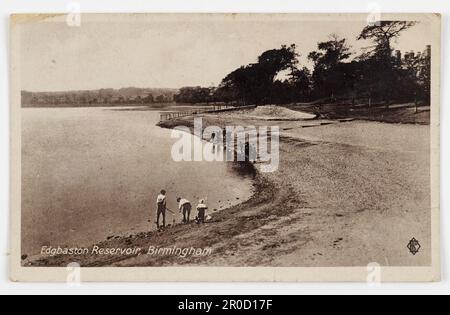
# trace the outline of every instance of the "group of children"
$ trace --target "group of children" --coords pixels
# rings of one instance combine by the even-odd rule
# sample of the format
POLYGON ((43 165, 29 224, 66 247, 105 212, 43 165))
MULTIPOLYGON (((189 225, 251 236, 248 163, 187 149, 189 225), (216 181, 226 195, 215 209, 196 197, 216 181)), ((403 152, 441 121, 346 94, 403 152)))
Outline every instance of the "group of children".
MULTIPOLYGON (((160 226, 160 219, 162 215, 163 227, 167 226, 166 225, 166 211, 168 211, 175 215, 174 212, 167 208, 167 200, 166 196, 167 192, 163 189, 157 197, 157 219, 156 223, 159 230, 160 226)), ((192 209, 192 205, 190 201, 186 199, 179 197, 177 201, 179 205, 179 210, 183 215, 183 223, 190 223, 190 216, 192 209)), ((196 208, 198 213, 195 219, 197 224, 201 224, 205 223, 206 213, 208 208, 205 201, 202 198, 196 208)))

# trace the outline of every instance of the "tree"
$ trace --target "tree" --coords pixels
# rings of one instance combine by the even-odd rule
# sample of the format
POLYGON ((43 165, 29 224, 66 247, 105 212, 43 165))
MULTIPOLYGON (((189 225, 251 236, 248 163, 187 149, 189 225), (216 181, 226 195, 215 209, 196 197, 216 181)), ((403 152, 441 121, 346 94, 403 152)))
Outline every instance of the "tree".
POLYGON ((154 102, 154 98, 152 94, 150 92, 143 100, 145 104, 149 104, 154 102))
POLYGON ((158 95, 156 98, 156 102, 159 103, 163 103, 165 102, 165 98, 164 95, 158 95))
POLYGON ((429 105, 431 104, 431 47, 428 47, 427 51, 423 54, 421 56, 418 66, 418 83, 421 88, 422 92, 422 97, 423 101, 429 105))
POLYGON ((343 75, 344 75, 342 67, 343 63, 352 56, 351 48, 347 43, 347 39, 341 39, 336 35, 330 35, 330 40, 325 42, 318 43, 318 51, 311 52, 308 58, 314 62, 314 71, 312 77, 313 84, 316 97, 329 97, 333 99, 337 91, 341 90, 342 86, 345 82, 343 75))
POLYGON ((398 21, 381 21, 377 23, 366 27, 365 27, 359 36, 357 40, 372 40, 375 44, 374 46, 366 48, 367 52, 366 51, 367 57, 374 56, 384 59, 390 59, 392 55, 392 41, 399 37, 402 32, 416 25, 416 22, 398 21))
POLYGON ((181 103, 188 103, 192 104, 201 103, 207 103, 211 101, 213 93, 213 89, 211 88, 193 87, 182 87, 179 92, 174 98, 176 102, 181 103))
POLYGON ((372 80, 368 80, 372 82, 370 89, 374 90, 375 94, 382 95, 386 104, 386 107, 389 108, 390 102, 397 92, 396 89, 396 83, 398 80, 398 73, 395 68, 395 57, 393 56, 392 41, 396 39, 405 31, 414 26, 417 22, 397 21, 382 21, 375 24, 365 27, 359 36, 357 40, 372 40, 375 45, 366 48, 360 60, 371 60, 365 64, 371 66, 366 73, 367 76, 373 75, 372 80))
POLYGON ((233 98, 245 104, 265 104, 274 102, 279 90, 279 82, 275 82, 275 79, 280 72, 293 68, 298 62, 297 58, 298 56, 295 45, 288 46, 283 46, 279 49, 268 50, 258 57, 258 62, 250 65, 240 67, 226 76, 222 81, 217 91, 216 95, 224 97, 227 99, 233 98))
POLYGON ((292 101, 309 101, 311 95, 312 81, 311 83, 312 77, 311 72, 308 68, 304 67, 301 69, 294 67, 291 70, 289 82, 291 85, 293 90, 293 94, 292 101))
POLYGON ((264 52, 258 59, 258 63, 257 65, 263 69, 265 75, 273 82, 275 77, 277 76, 279 72, 289 69, 296 65, 298 62, 297 57, 299 56, 296 51, 296 47, 294 44, 289 47, 285 46, 285 45, 280 48, 282 49, 275 49, 264 52))
POLYGON ((314 65, 320 65, 327 69, 333 68, 336 65, 350 58, 352 54, 351 51, 351 47, 347 43, 347 39, 340 39, 337 34, 333 34, 329 36, 330 40, 326 42, 322 42, 318 44, 318 51, 310 53, 309 58, 311 60, 316 64, 314 65))

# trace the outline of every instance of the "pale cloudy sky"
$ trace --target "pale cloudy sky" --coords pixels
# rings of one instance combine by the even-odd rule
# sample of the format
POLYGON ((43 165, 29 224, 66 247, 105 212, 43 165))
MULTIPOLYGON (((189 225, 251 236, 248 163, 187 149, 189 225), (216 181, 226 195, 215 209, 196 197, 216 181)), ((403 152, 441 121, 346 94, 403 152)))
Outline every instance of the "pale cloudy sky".
MULTIPOLYGON (((204 86, 217 85, 225 75, 242 65, 254 62, 263 51, 295 43, 302 56, 300 61, 305 65, 307 55, 316 48, 318 42, 326 40, 330 34, 335 33, 348 39, 355 52, 371 43, 355 40, 366 24, 362 18, 351 20, 343 19, 315 21, 311 19, 293 18, 242 17, 238 18, 230 16, 219 18, 209 15, 187 18, 182 16, 158 17, 150 15, 139 16, 120 16, 110 17, 82 18, 81 27, 69 27, 61 18, 39 22, 22 24, 20 30, 20 62, 22 89, 30 91, 55 91, 131 87, 154 87, 175 88, 199 85, 204 86)), ((430 41, 430 24, 422 22, 403 34, 395 46, 402 51, 423 51, 430 41)))

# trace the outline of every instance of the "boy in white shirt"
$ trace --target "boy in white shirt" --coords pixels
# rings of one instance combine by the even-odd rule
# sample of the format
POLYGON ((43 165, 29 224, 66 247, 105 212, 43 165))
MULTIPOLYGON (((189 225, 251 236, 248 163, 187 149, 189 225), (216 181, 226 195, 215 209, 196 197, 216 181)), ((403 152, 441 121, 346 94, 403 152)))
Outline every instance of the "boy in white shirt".
POLYGON ((201 199, 203 200, 200 200, 198 205, 197 208, 198 214, 197 218, 197 222, 198 224, 206 222, 205 221, 206 210, 208 209, 208 208, 206 204, 205 205, 205 200, 201 199))
POLYGON ((177 198, 177 202, 179 203, 179 210, 183 215, 183 223, 190 223, 190 215, 192 208, 191 202, 186 199, 181 198, 177 198))

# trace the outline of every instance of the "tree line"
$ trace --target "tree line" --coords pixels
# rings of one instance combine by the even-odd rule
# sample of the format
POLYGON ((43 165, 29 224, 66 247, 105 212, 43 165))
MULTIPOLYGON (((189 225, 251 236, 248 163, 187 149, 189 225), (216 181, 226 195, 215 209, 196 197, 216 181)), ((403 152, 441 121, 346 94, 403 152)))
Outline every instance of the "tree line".
POLYGON ((242 105, 282 104, 318 101, 331 102, 349 102, 354 104, 365 98, 374 103, 390 104, 396 102, 415 102, 430 103, 431 76, 431 46, 421 53, 393 51, 393 42, 405 31, 414 26, 416 22, 394 21, 385 21, 364 27, 357 40, 369 40, 374 44, 364 49, 358 56, 354 52, 346 39, 331 34, 328 41, 318 43, 317 50, 308 54, 308 59, 314 65, 312 70, 299 64, 299 54, 296 45, 284 46, 278 49, 269 50, 261 54, 255 63, 240 67, 226 76, 218 87, 184 87, 173 99, 181 103, 206 103, 213 102, 236 103, 242 105))
POLYGON ((174 89, 138 88, 129 87, 131 88, 113 89, 105 89, 86 91, 49 92, 36 92, 22 91, 21 96, 23 107, 56 106, 76 106, 117 105, 132 105, 130 104, 143 105, 157 103, 173 103, 174 95, 179 91, 174 89))

